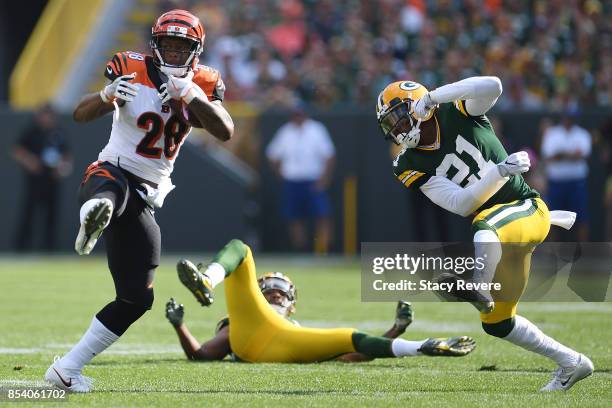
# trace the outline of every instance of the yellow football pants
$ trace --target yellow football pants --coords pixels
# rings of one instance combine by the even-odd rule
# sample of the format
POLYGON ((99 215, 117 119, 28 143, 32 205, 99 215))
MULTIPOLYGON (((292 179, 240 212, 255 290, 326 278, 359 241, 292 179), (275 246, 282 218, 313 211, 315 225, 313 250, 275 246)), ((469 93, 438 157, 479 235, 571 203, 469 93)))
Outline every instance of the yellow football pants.
POLYGON ((534 199, 519 200, 509 203, 496 205, 480 212, 474 219, 472 223, 474 230, 487 229, 494 231, 502 244, 502 255, 495 274, 493 281, 501 283, 501 291, 490 291, 496 306, 492 313, 480 314, 481 321, 485 323, 496 323, 515 316, 519 300, 527 285, 530 271, 531 256, 536 247, 547 237, 550 227, 550 217, 548 207, 539 197, 534 199))
POLYGON ((355 351, 352 340, 352 335, 355 330, 349 328, 327 329, 304 328, 296 326, 279 315, 268 303, 258 287, 255 265, 250 248, 247 247, 247 255, 240 265, 225 281, 225 292, 229 319, 230 343, 232 351, 242 360, 252 362, 306 363, 328 360, 338 355, 355 351))

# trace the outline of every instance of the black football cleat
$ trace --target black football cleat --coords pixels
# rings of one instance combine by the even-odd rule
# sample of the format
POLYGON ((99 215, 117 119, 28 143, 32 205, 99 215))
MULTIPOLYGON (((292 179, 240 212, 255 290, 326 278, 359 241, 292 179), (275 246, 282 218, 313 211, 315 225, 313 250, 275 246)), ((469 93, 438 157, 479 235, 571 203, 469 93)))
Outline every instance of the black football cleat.
POLYGON ((182 259, 177 264, 177 273, 181 282, 195 297, 198 302, 203 306, 209 306, 214 302, 213 288, 208 277, 201 273, 198 268, 190 260, 182 259))
POLYGON ((475 341, 471 337, 465 336, 459 336, 461 337, 441 338, 429 338, 422 344, 418 351, 424 355, 433 356, 440 356, 457 357, 464 356, 470 353, 475 349, 476 345, 475 341))

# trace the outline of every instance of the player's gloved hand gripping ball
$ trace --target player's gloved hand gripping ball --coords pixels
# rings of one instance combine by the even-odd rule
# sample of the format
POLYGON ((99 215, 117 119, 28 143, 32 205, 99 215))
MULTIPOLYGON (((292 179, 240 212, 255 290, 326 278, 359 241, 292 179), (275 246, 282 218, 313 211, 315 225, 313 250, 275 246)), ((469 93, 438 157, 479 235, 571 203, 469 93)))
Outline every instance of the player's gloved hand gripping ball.
POLYGON ((163 103, 167 102, 171 99, 183 101, 187 106, 195 98, 204 96, 202 89, 192 81, 194 73, 191 70, 185 77, 181 78, 170 75, 167 82, 161 86, 161 92, 159 96, 163 103))

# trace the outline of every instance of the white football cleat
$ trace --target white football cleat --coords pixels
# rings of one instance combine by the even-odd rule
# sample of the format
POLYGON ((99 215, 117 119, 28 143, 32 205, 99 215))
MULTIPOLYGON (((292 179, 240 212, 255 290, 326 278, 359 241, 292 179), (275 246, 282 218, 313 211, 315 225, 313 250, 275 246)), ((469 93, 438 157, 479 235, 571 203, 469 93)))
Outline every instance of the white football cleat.
POLYGON ((45 374, 44 379, 46 381, 60 389, 70 392, 84 393, 89 392, 93 389, 92 384, 94 380, 89 377, 87 377, 80 374, 80 371, 64 369, 59 367, 56 360, 48 369, 45 374))
POLYGON ((103 231, 109 224, 113 213, 113 206, 112 201, 107 198, 95 198, 89 200, 82 205, 80 211, 80 215, 81 225, 75 243, 75 251, 80 255, 88 255, 93 249, 96 243, 103 231))
POLYGON ((569 389, 577 382, 591 375, 594 370, 594 366, 591 360, 583 354, 579 354, 577 362, 573 367, 558 367, 554 372, 552 380, 540 390, 545 392, 554 391, 565 391, 569 389))

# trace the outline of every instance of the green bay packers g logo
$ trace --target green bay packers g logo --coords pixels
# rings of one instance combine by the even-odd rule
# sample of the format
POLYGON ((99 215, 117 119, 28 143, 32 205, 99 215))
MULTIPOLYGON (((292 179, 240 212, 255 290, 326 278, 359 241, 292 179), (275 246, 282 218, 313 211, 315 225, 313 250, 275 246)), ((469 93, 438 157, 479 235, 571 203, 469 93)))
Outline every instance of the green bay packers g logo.
POLYGON ((400 89, 407 91, 412 91, 416 89, 420 86, 420 84, 410 81, 405 81, 399 84, 400 89))

